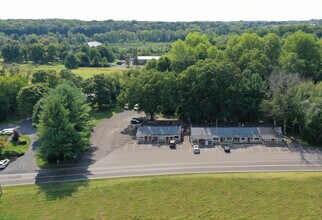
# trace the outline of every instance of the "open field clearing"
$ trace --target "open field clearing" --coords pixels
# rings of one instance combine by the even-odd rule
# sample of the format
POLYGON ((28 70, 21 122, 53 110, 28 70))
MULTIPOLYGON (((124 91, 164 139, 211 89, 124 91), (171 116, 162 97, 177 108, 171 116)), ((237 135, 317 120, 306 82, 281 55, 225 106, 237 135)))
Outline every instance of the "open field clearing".
POLYGON ((294 219, 319 219, 322 215, 322 191, 321 187, 322 173, 317 172, 296 173, 292 172, 280 173, 205 174, 199 175, 181 175, 112 179, 108 179, 74 182, 57 183, 9 187, 4 187, 2 196, 0 200, 0 219, 294 219))
MULTIPOLYGON (((64 65, 60 64, 40 64, 38 65, 30 63, 24 64, 6 64, 0 61, 0 66, 1 70, 3 65, 7 70, 12 69, 12 71, 16 71, 20 73, 29 74, 31 74, 37 71, 42 70, 53 70, 57 72, 62 71, 60 70, 66 69, 64 65)), ((77 69, 73 69, 72 72, 83 77, 84 78, 89 78, 93 76, 94 75, 101 74, 120 73, 128 70, 128 68, 110 67, 102 67, 98 68, 90 67, 80 67, 77 69)))

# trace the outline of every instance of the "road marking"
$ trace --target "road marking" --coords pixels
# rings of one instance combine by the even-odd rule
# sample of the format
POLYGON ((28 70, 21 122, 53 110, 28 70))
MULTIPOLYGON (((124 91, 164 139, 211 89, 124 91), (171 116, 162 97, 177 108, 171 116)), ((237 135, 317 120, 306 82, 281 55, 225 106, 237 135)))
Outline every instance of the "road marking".
POLYGON ((259 145, 257 145, 260 150, 261 153, 262 151, 261 146, 259 145))
MULTIPOLYGON (((34 179, 34 178, 38 179, 53 178, 66 177, 79 176, 77 175, 90 176, 98 175, 101 173, 105 173, 130 172, 151 171, 167 170, 186 169, 198 169, 229 168, 250 168, 271 167, 322 167, 322 165, 320 164, 309 164, 311 165, 303 164, 263 164, 261 165, 230 165, 226 166, 226 165, 201 166, 197 166, 177 167, 172 167, 150 168, 131 169, 111 170, 99 170, 94 172, 90 172, 90 170, 86 172, 81 173, 69 174, 63 174, 48 176, 32 177, 24 178, 20 178, 4 180, 3 182, 6 181, 12 181, 23 180, 34 179)), ((224 172, 226 171, 221 171, 224 172)))

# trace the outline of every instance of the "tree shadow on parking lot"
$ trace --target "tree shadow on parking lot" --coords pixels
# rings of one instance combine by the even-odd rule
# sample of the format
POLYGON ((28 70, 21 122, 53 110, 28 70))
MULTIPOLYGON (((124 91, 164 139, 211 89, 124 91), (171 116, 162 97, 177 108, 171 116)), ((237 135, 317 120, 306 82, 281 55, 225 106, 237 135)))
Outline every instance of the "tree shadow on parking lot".
POLYGON ((315 163, 319 163, 322 164, 322 150, 321 148, 313 147, 309 147, 304 144, 300 143, 299 141, 294 138, 291 138, 291 142, 290 143, 286 143, 286 147, 292 152, 298 152, 302 161, 307 164, 315 163))
POLYGON ((125 128, 125 129, 120 132, 122 135, 126 135, 130 136, 134 141, 136 138, 137 126, 133 125, 127 125, 129 126, 125 128))

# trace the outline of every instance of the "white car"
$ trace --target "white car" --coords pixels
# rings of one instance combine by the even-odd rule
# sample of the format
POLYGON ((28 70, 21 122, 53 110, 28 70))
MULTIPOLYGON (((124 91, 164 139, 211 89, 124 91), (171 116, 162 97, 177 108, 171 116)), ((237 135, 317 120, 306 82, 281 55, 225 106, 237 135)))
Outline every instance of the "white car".
POLYGON ((137 111, 139 110, 139 104, 135 104, 134 106, 134 110, 137 111))
POLYGON ((5 160, 1 160, 0 163, 0 169, 2 169, 6 168, 6 167, 9 163, 10 162, 9 159, 3 159, 5 160))
POLYGON ((12 135, 13 134, 15 129, 13 128, 6 128, 8 129, 3 129, 0 133, 0 135, 12 135))
POLYGON ((124 106, 124 110, 129 110, 129 103, 126 103, 124 106))
POLYGON ((200 150, 198 145, 194 145, 193 148, 193 153, 196 154, 200 154, 200 150))

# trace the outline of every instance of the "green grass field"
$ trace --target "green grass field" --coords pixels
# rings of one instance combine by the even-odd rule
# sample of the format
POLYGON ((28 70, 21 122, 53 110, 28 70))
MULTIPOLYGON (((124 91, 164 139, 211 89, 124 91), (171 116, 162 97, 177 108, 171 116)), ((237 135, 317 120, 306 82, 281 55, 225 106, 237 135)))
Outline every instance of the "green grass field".
MULTIPOLYGON (((2 62, 0 62, 0 70, 5 64, 7 71, 12 65, 17 66, 18 66, 19 69, 19 73, 30 74, 31 74, 39 70, 54 70, 57 72, 62 71, 60 70, 66 69, 64 65, 60 64, 42 64, 37 65, 32 63, 18 64, 6 64, 2 62)), ((81 76, 84 78, 89 78, 93 76, 93 75, 102 74, 119 73, 124 72, 129 70, 127 68, 109 67, 110 68, 104 67, 97 68, 89 67, 79 67, 81 68, 71 70, 76 74, 81 76)))
POLYGON ((126 68, 108 67, 110 68, 99 67, 101 68, 85 67, 81 67, 83 68, 78 68, 71 71, 78 75, 79 75, 84 78, 89 78, 95 75, 100 74, 121 73, 130 70, 126 68))
POLYGON ((0 200, 0 219, 116 219, 321 219, 322 213, 322 172, 295 173, 254 173, 224 174, 180 175, 96 180, 90 181, 57 183, 38 185, 3 187, 3 194, 0 200))

